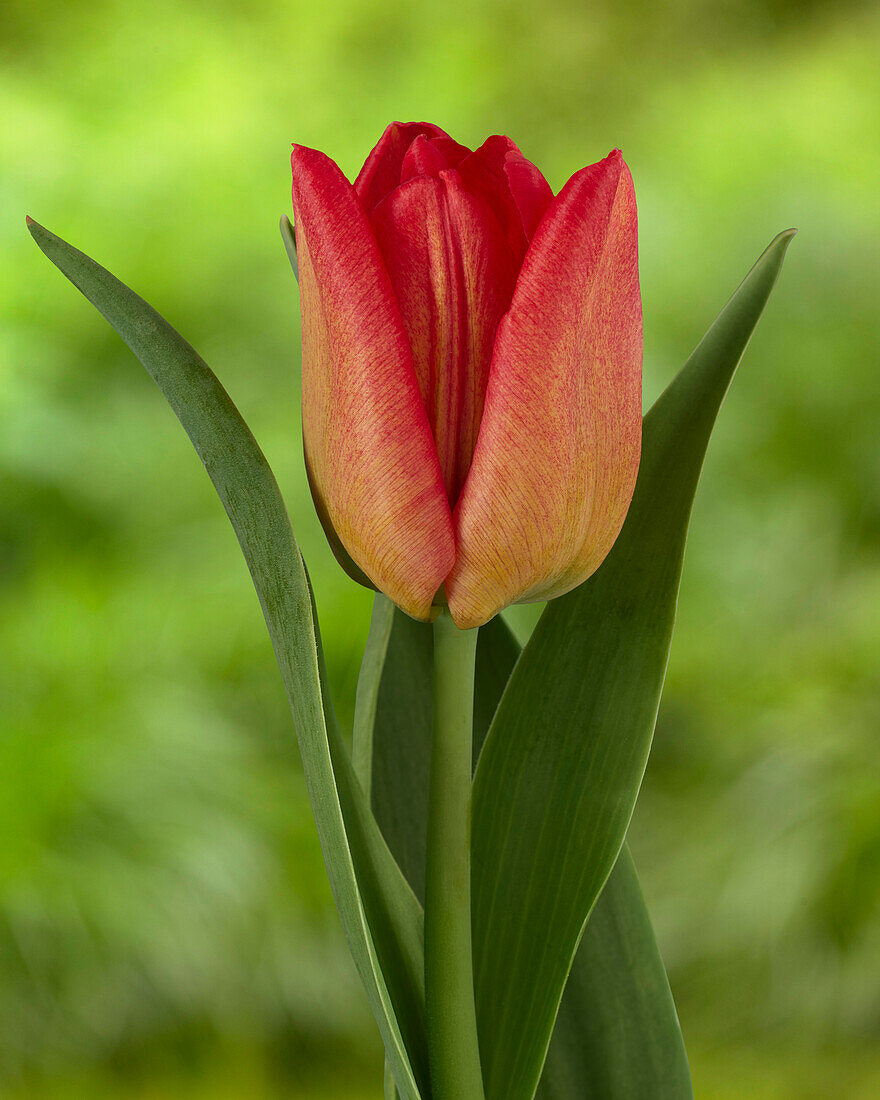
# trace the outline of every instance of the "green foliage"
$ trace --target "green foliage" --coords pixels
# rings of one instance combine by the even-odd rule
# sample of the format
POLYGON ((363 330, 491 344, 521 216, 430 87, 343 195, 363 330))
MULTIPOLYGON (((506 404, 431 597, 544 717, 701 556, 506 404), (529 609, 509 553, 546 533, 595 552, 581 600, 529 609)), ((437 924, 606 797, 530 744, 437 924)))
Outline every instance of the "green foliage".
POLYGON ((621 1100, 649 1095, 657 1100, 692 1100, 694 1095, 686 1052, 672 995, 629 849, 624 845, 591 914, 567 980, 537 1093, 539 1100, 621 1100))

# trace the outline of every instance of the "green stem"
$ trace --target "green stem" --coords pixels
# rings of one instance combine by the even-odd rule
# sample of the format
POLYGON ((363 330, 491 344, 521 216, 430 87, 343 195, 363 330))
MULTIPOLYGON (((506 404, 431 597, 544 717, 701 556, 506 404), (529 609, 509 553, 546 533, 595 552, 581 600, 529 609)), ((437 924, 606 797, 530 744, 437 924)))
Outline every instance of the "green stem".
POLYGON ((460 631, 444 609, 434 626, 434 702, 427 835, 425 906, 425 967, 428 1040, 432 1087, 435 1100, 482 1100, 483 1094, 474 999, 471 927, 470 837, 474 668, 478 630, 460 631))

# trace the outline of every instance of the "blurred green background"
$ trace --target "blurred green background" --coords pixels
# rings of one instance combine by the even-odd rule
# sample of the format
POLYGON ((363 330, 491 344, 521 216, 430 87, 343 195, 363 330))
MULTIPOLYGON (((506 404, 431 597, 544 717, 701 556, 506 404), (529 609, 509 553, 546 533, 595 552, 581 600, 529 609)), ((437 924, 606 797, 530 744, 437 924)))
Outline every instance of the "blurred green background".
POLYGON ((619 144, 633 169, 640 209, 647 403, 662 389, 771 236, 792 224, 801 230, 719 423, 695 510, 669 676, 651 763, 630 835, 683 1021, 699 1098, 774 1100, 880 1096, 880 374, 877 351, 880 221, 880 21, 876 5, 810 0, 633 0, 513 2, 201 0, 3 0, 0 12, 0 784, 0 1093, 5 1097, 374 1098, 381 1094, 381 1052, 335 918, 274 658, 235 538, 185 437, 148 377, 108 326, 38 253, 24 229, 25 211, 89 252, 145 296, 201 350, 236 400, 275 468, 315 582, 337 708, 348 723, 371 601, 337 570, 313 514, 302 469, 298 414, 299 299, 276 228, 289 203, 290 140, 326 149, 352 176, 389 119, 432 119, 472 146, 494 131, 510 134, 559 189, 570 173, 619 144))

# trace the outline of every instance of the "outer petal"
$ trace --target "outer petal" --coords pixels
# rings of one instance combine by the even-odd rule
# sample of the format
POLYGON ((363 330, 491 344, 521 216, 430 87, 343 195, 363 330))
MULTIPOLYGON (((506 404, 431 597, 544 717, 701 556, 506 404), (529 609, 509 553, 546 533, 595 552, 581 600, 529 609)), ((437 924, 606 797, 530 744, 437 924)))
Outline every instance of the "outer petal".
POLYGON ((430 123, 405 123, 393 122, 386 128, 379 141, 369 155, 353 185, 367 212, 376 206, 386 194, 401 182, 401 170, 407 150, 417 136, 424 135, 430 138, 438 137, 453 140, 439 127, 430 123))
POLYGON ((577 173, 550 205, 527 253, 510 309, 499 326, 481 428, 471 470, 454 514, 459 553, 446 586, 452 616, 461 628, 482 624, 511 602, 544 599, 563 594, 588 577, 607 555, 622 525, 634 487, 640 453, 642 325, 638 278, 636 210, 631 176, 618 150, 608 158, 577 173))
POLYGON ((405 611, 416 618, 429 619, 432 599, 452 565, 455 550, 450 511, 399 308, 369 222, 356 193, 335 164, 322 153, 295 145, 292 159, 303 328, 303 429, 307 463, 319 513, 324 512, 349 555, 370 579, 405 611))
POLYGON ((481 198, 466 191, 456 170, 442 170, 438 178, 416 176, 390 193, 372 214, 373 224, 404 319, 414 357, 416 373, 436 445, 449 501, 455 503, 467 474, 478 435, 497 325, 510 304, 517 272, 499 224, 481 198))

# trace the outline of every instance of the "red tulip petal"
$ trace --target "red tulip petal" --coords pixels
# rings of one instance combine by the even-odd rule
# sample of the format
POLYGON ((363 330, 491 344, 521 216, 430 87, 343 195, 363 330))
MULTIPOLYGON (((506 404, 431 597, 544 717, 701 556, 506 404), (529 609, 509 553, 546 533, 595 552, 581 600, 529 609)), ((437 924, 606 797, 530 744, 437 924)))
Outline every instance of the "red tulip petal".
POLYGON ((485 198, 505 229, 512 252, 520 263, 532 237, 552 198, 552 191, 538 168, 524 157, 516 145, 507 137, 494 135, 461 163, 460 169, 467 186, 485 198))
POLYGON ((510 303, 517 271, 498 223, 480 198, 466 191, 456 170, 443 171, 437 179, 419 175, 391 192, 373 213, 373 224, 408 332, 420 388, 431 425, 449 499, 455 502, 467 473, 477 438, 497 325, 510 303))
POLYGON ((444 135, 430 138, 430 143, 442 151, 452 167, 457 167, 466 156, 470 155, 471 151, 468 147, 460 144, 448 136, 444 135))
POLYGON ((446 589, 453 618, 461 628, 482 624, 511 602, 540 600, 563 594, 588 577, 607 555, 622 525, 634 487, 640 450, 642 324, 638 278, 636 209, 631 176, 618 150, 608 158, 577 173, 550 204, 525 259, 509 311, 499 326, 479 437, 470 472, 454 514, 458 552, 446 589))
POLYGON ((292 160, 303 331, 303 430, 307 462, 319 512, 324 511, 349 555, 377 587, 414 618, 429 619, 433 597, 452 565, 455 551, 450 511, 399 308, 369 221, 355 192, 336 165, 322 153, 295 145, 292 160))
POLYGON ((423 135, 418 135, 409 147, 405 155, 402 163, 399 182, 403 183, 416 176, 427 176, 438 177, 441 171, 450 169, 453 165, 443 145, 437 140, 432 140, 423 135))
POLYGON ((505 157, 512 151, 518 152, 517 147, 507 137, 493 136, 460 163, 459 170, 468 189, 482 197, 490 207, 504 230, 510 250, 517 263, 521 262, 528 244, 517 205, 511 190, 504 166, 505 157))
POLYGON ((413 141, 420 135, 439 138, 448 138, 447 134, 438 126, 428 123, 405 123, 393 122, 386 128, 379 141, 369 155, 355 181, 354 187, 367 211, 373 209, 386 195, 401 182, 401 170, 406 153, 413 141))
POLYGON ((541 171, 517 150, 505 156, 504 169, 508 183, 519 213, 523 229, 527 240, 531 241, 553 197, 552 191, 541 171))

